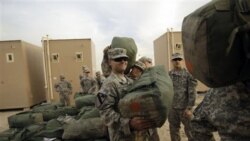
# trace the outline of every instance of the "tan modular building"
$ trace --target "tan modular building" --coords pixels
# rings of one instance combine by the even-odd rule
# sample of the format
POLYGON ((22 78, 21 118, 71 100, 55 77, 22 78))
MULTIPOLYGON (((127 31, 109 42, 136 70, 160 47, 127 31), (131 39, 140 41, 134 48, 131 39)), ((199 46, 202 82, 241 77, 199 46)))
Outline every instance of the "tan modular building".
POLYGON ((47 37, 42 39, 43 46, 44 50, 45 74, 47 100, 53 102, 59 102, 59 94, 55 91, 54 87, 55 83, 59 82, 59 75, 64 75, 71 84, 73 89, 73 93, 70 97, 70 101, 71 105, 74 104, 73 97, 75 93, 80 91, 80 82, 79 75, 82 75, 82 67, 86 65, 89 67, 92 77, 96 70, 95 49, 94 44, 91 39, 49 39, 47 37))
MULTIPOLYGON (((171 61, 171 55, 174 53, 178 53, 176 52, 183 54, 182 38, 181 40, 182 35, 181 32, 177 31, 173 31, 168 29, 168 31, 155 40, 154 41, 154 51, 155 61, 155 65, 164 65, 166 70, 170 71, 173 67, 171 61)), ((204 92, 208 90, 208 87, 203 84, 204 83, 198 82, 197 91, 200 92, 204 92)), ((185 67, 185 62, 184 65, 185 67)))
POLYGON ((0 41, 0 101, 0 109, 26 108, 42 102, 46 100, 45 92, 44 85, 45 87, 43 68, 43 52, 42 48, 20 40, 12 40, 8 41, 0 41))

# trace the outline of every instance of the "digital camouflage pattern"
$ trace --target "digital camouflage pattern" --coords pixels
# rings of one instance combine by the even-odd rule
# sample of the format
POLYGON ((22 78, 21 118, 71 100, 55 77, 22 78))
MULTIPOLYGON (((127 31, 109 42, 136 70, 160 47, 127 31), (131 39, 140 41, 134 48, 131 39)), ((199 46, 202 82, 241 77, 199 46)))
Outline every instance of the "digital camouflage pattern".
POLYGON ((80 79, 80 84, 82 89, 82 93, 85 94, 94 94, 96 90, 96 81, 91 77, 87 76, 83 76, 81 80, 80 79))
POLYGON ((61 81, 60 81, 54 85, 54 87, 59 94, 61 104, 68 106, 69 104, 69 95, 72 94, 72 88, 71 83, 65 80, 61 81))
POLYGON ((97 73, 96 71, 96 75, 95 79, 97 86, 97 90, 101 90, 100 89, 106 78, 101 75, 100 71, 98 71, 97 73))
POLYGON ((176 59, 178 58, 183 59, 183 58, 182 54, 178 53, 174 53, 171 58, 171 60, 176 59))
POLYGON ((146 67, 144 63, 140 61, 136 61, 134 65, 131 67, 137 67, 141 69, 143 71, 144 71, 146 67))
POLYGON ((218 131, 222 141, 249 141, 250 139, 250 86, 246 87, 243 83, 239 82, 229 86, 211 89, 209 90, 201 104, 195 109, 194 113, 194 117, 191 122, 192 132, 195 141, 214 141, 212 132, 218 131))
POLYGON ((125 57, 127 58, 129 57, 125 54, 127 53, 126 49, 120 48, 112 48, 108 50, 108 55, 109 59, 113 59, 125 57))
POLYGON ((183 69, 179 71, 173 70, 170 71, 169 74, 173 82, 174 92, 173 105, 171 106, 175 109, 182 109, 191 108, 194 106, 196 97, 196 90, 197 82, 187 70, 183 68, 183 69))
POLYGON ((168 118, 169 122, 171 138, 172 141, 180 141, 181 139, 179 129, 180 131, 180 124, 183 123, 185 132, 187 136, 189 141, 192 141, 192 138, 190 130, 190 119, 185 116, 184 115, 184 111, 187 109, 191 110, 195 103, 196 96, 196 92, 197 80, 196 80, 188 73, 186 69, 182 68, 181 70, 176 70, 174 69, 169 72, 169 74, 173 82, 174 91, 174 95, 172 104, 172 108, 170 110, 168 118))
POLYGON ((137 61, 144 62, 142 63, 148 62, 152 63, 152 59, 148 57, 144 56, 142 57, 137 61))
POLYGON ((103 119, 105 123, 108 128, 109 133, 110 141, 133 141, 135 137, 134 133, 132 133, 130 129, 129 124, 130 119, 121 117, 121 116, 118 110, 118 103, 121 98, 124 97, 128 84, 132 84, 132 80, 126 77, 125 76, 126 80, 120 78, 112 72, 109 77, 106 79, 97 96, 97 100, 96 105, 97 107, 100 111, 101 118, 103 119))
POLYGON ((158 138, 157 130, 155 129, 144 130, 139 132, 137 131, 131 131, 129 124, 130 119, 121 117, 120 112, 119 114, 118 106, 119 100, 125 96, 127 88, 133 81, 127 77, 125 75, 125 79, 122 79, 113 73, 111 73, 111 74, 105 81, 97 96, 96 106, 100 111, 101 118, 103 119, 108 129, 110 140, 111 141, 159 141, 159 136, 158 138))

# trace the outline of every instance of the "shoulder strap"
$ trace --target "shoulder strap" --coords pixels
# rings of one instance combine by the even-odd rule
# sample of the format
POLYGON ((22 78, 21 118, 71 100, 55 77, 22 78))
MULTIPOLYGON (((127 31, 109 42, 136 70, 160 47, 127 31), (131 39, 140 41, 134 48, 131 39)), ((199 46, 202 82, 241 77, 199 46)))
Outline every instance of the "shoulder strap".
POLYGON ((232 0, 230 1, 235 1, 236 3, 236 10, 237 14, 242 21, 245 22, 250 22, 250 0, 232 0))
POLYGON ((250 67, 250 32, 249 34, 250 30, 248 30, 248 32, 243 33, 243 40, 242 38, 243 44, 243 48, 245 55, 246 60, 245 60, 243 68, 241 69, 240 76, 240 80, 244 80, 249 79, 250 67))

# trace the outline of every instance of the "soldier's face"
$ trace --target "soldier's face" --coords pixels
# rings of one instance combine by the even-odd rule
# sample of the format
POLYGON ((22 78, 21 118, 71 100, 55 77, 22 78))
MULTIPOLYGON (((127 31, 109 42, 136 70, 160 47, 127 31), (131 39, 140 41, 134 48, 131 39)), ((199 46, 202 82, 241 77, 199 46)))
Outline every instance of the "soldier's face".
POLYGON ((102 75, 100 73, 96 73, 96 77, 100 77, 102 75))
POLYGON ((85 76, 89 76, 90 72, 85 72, 85 76))
POLYGON ((118 59, 114 59, 110 60, 110 64, 112 69, 112 71, 120 73, 122 73, 126 70, 128 62, 128 60, 127 62, 128 58, 116 58, 118 59))
POLYGON ((173 59, 172 61, 173 67, 179 69, 177 68, 182 68, 182 59, 176 58, 178 59, 173 59))
POLYGON ((133 78, 137 78, 141 76, 142 72, 139 68, 135 67, 133 67, 130 73, 133 78))

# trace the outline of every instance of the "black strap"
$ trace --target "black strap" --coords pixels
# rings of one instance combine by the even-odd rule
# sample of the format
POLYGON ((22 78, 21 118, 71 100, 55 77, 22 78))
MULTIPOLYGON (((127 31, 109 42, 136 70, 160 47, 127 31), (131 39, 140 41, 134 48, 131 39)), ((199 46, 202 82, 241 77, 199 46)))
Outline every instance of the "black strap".
POLYGON ((242 38, 243 44, 242 43, 243 47, 243 51, 246 59, 243 67, 240 74, 240 80, 245 80, 250 78, 248 78, 250 75, 249 76, 250 70, 250 30, 248 30, 244 32, 242 37, 243 39, 242 38))
POLYGON ((239 12, 241 12, 243 14, 249 14, 250 12, 250 8, 248 3, 247 0, 237 0, 238 8, 239 12))

